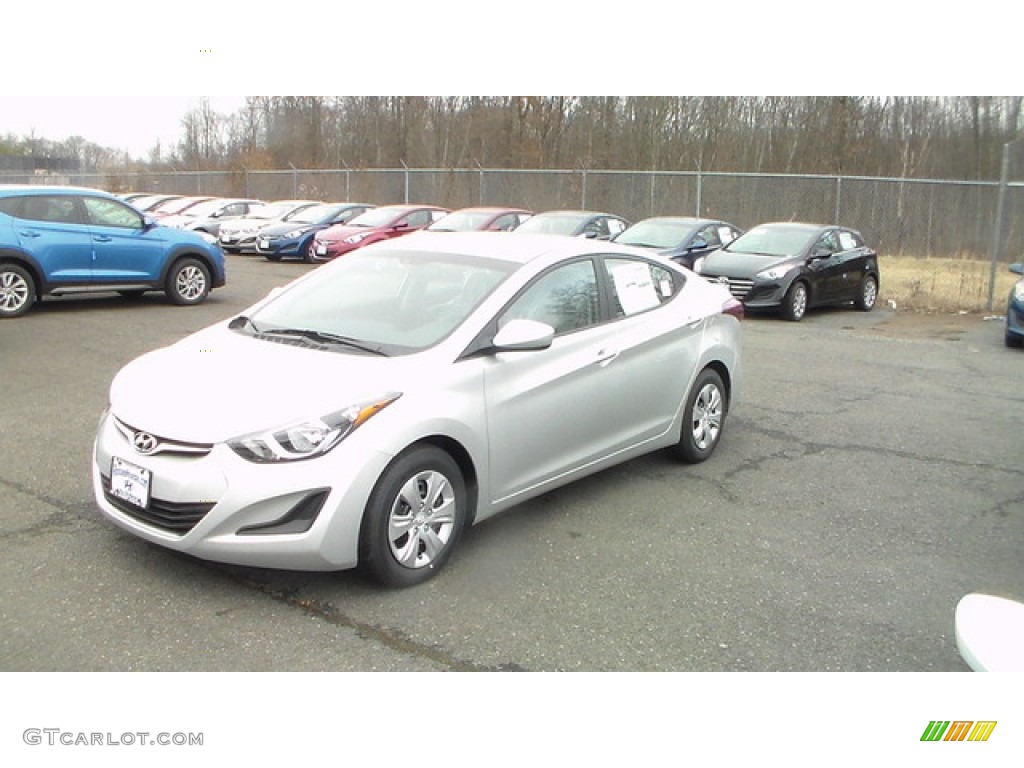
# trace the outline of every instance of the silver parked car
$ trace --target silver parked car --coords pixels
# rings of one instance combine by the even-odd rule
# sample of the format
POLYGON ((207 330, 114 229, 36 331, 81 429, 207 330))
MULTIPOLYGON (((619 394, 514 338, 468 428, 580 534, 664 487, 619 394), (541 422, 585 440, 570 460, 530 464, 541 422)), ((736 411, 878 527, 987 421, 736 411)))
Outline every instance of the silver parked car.
POLYGON ((448 560, 464 528, 534 496, 642 454, 667 447, 685 462, 701 462, 715 451, 739 386, 742 306, 727 290, 645 250, 559 236, 494 237, 493 233, 419 233, 368 246, 307 274, 239 315, 131 362, 115 378, 96 440, 92 468, 96 502, 108 519, 146 540, 203 558, 244 565, 305 570, 338 570, 359 566, 384 585, 405 586, 428 580, 448 560), (198 381, 204 389, 185 402, 179 393, 194 390, 198 381), (256 378, 262 382, 258 395, 246 396, 256 378), (303 397, 295 397, 295 382, 304 382, 303 397))

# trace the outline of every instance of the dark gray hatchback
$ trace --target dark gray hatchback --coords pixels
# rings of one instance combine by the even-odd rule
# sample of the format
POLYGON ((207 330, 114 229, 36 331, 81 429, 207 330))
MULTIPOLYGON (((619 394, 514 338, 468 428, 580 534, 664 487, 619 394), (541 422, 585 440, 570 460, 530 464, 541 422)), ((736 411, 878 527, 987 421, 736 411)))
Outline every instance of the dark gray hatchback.
POLYGON ((775 308, 787 320, 800 321, 810 307, 851 303, 862 311, 872 310, 877 300, 880 281, 877 253, 866 245, 859 231, 840 226, 785 222, 758 225, 722 248, 695 262, 693 270, 710 280, 726 283, 734 296, 750 309, 775 308))

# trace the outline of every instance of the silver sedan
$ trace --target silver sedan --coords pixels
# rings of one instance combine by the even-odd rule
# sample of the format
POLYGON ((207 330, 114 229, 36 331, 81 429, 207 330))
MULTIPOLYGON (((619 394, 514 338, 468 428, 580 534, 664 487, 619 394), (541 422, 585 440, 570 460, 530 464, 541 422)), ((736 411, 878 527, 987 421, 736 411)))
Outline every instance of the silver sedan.
POLYGON ((715 451, 740 384, 740 305, 725 289, 645 250, 590 240, 495 233, 417 234, 362 249, 305 275, 241 314, 132 361, 116 376, 94 446, 93 477, 96 502, 110 521, 152 542, 206 559, 252 566, 306 570, 339 570, 358 566, 384 585, 406 586, 424 581, 444 566, 466 527, 546 491, 653 450, 669 449, 685 462, 702 462, 715 451))

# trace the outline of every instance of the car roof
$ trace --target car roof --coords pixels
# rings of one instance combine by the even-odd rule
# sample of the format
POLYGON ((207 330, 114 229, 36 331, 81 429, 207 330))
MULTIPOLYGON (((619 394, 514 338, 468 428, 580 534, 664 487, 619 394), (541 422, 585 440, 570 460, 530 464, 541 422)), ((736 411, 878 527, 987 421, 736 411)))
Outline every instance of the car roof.
POLYGON ((38 195, 43 194, 90 194, 118 199, 115 195, 103 190, 88 187, 47 185, 27 185, 9 184, 0 186, 0 193, 5 195, 18 194, 38 195))
POLYGON ((453 210, 452 213, 465 212, 472 212, 501 213, 509 212, 522 213, 530 213, 527 209, 516 207, 490 206, 472 206, 453 210))
POLYGON ((560 217, 568 217, 613 216, 620 218, 616 215, 598 211, 580 210, 565 209, 563 210, 552 210, 546 211, 536 214, 536 216, 560 217))
POLYGON ((757 229, 767 227, 772 228, 796 230, 810 232, 834 228, 839 225, 827 225, 803 222, 768 222, 759 224, 751 229, 757 229))
POLYGON ((694 226, 702 224, 711 224, 721 222, 717 219, 712 219, 682 216, 655 216, 643 219, 634 223, 632 226, 646 222, 666 222, 684 224, 694 226))

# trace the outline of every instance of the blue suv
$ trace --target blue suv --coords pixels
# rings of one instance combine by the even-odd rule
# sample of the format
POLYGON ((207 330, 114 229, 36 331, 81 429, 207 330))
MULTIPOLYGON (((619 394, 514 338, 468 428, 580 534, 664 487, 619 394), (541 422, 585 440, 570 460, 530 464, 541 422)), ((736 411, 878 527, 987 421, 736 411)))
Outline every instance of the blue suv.
POLYGON ((202 303, 212 289, 225 285, 224 253, 209 236, 157 225, 155 221, 109 193, 87 188, 0 185, 0 319, 24 315, 41 296, 87 291, 115 291, 127 296, 136 296, 148 291, 164 291, 174 304, 187 305, 202 303))

